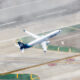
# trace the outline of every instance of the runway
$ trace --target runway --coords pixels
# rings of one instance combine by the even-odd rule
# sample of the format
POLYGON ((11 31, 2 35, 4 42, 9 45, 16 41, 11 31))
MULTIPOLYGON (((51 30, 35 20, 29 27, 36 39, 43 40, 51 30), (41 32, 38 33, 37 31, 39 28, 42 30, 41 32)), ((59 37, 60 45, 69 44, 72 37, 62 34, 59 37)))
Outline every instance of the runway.
POLYGON ((30 24, 34 22, 35 24, 39 22, 41 24, 43 24, 43 26, 48 26, 48 25, 52 27, 55 26, 65 26, 67 22, 67 24, 72 24, 76 23, 75 24, 79 23, 78 20, 79 22, 79 18, 80 14, 79 16, 80 11, 79 4, 80 4, 79 0, 66 0, 68 1, 60 0, 61 1, 57 0, 53 0, 49 1, 47 0, 47 1, 45 0, 41 1, 43 0, 27 1, 29 0, 25 1, 17 0, 18 1, 11 0, 13 1, 7 0, 9 1, 4 1, 3 3, 3 0, 0 4, 1 4, 0 13, 0 29, 2 29, 16 27, 20 26, 20 28, 23 24, 27 24, 31 23, 30 24), (71 7, 74 6, 75 6, 75 8, 71 7), (57 22, 58 24, 55 23, 57 22), (6 5, 3 5, 4 4, 6 5))

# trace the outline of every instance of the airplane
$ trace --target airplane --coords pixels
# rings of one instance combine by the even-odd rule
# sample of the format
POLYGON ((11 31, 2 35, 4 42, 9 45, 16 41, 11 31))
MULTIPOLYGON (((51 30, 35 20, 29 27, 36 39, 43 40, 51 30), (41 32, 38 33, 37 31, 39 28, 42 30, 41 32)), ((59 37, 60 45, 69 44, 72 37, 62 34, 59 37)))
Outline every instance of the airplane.
POLYGON ((26 43, 26 44, 20 41, 17 42, 18 45, 21 51, 24 52, 24 49, 30 48, 34 46, 34 45, 41 44, 42 47, 44 52, 47 52, 47 44, 51 43, 50 42, 49 40, 48 42, 48 39, 53 37, 57 35, 61 32, 61 30, 57 30, 43 36, 39 36, 32 33, 28 31, 24 30, 23 29, 24 32, 30 35, 34 38, 36 39, 28 43, 26 43))

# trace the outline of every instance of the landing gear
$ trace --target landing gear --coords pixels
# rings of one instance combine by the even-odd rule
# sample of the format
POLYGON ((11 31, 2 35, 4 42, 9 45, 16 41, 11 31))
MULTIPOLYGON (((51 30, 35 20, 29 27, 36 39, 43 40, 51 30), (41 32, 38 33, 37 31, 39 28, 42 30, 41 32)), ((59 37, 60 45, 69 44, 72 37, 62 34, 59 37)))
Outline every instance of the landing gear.
POLYGON ((47 51, 44 51, 45 54, 47 51))

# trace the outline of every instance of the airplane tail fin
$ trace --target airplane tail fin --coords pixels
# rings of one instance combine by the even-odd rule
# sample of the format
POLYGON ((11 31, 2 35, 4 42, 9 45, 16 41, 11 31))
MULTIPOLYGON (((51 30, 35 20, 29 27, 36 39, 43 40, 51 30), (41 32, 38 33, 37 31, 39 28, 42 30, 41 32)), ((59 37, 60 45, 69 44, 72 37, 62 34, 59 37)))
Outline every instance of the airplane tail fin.
POLYGON ((23 52, 24 50, 24 43, 23 43, 19 41, 20 42, 17 42, 19 46, 21 51, 23 52))

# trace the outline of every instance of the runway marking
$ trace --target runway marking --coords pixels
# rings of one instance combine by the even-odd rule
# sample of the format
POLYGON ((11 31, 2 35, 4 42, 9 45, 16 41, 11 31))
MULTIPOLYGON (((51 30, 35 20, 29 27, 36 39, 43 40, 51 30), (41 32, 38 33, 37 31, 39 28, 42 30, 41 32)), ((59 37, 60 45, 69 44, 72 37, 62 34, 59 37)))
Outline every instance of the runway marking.
POLYGON ((59 14, 66 11, 66 9, 61 10, 63 11, 58 11, 52 12, 49 13, 49 12, 41 15, 36 17, 42 17, 52 15, 54 14, 55 16, 56 12, 60 13, 59 14))
POLYGON ((77 55, 76 55, 64 58, 51 61, 43 63, 40 64, 27 67, 15 70, 3 73, 0 73, 0 75, 4 75, 9 74, 20 71, 27 70, 33 68, 40 67, 40 66, 52 63, 56 63, 61 61, 64 60, 77 57, 80 56, 80 54, 79 54, 77 55))
POLYGON ((18 72, 16 75, 16 76, 18 80, 18 72))
POLYGON ((14 8, 24 6, 28 3, 24 3, 20 5, 17 5, 10 7, 0 9, 0 11, 2 10, 11 9, 9 8, 14 8))
POLYGON ((15 23, 16 21, 12 22, 6 23, 5 24, 1 24, 0 26, 3 26, 9 24, 15 23))
MULTIPOLYGON (((5 8, 1 8, 0 11, 2 10, 6 10, 7 9, 19 7, 24 6, 27 4, 30 5, 28 4, 33 4, 29 1, 26 2, 22 3, 24 4, 15 5, 10 7, 5 8)), ((37 3, 36 1, 35 3, 37 3)), ((38 0, 38 2, 39 2, 39 1, 38 0)))

